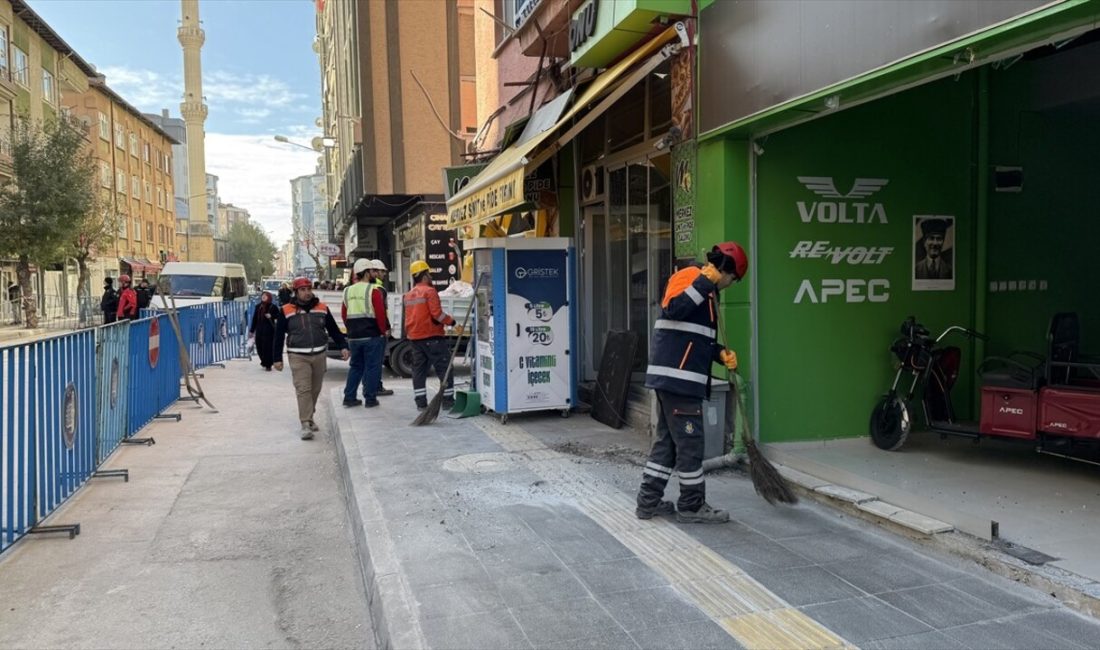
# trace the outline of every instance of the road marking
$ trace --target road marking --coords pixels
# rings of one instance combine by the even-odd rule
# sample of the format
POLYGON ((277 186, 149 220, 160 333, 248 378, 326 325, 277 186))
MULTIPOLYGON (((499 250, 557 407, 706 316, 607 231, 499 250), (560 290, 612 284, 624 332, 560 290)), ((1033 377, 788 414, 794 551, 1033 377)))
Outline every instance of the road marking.
POLYGON ((530 469, 563 493, 576 499, 576 507, 629 549, 649 567, 664 577, 682 597, 708 615, 739 643, 749 650, 808 649, 853 649, 857 648, 781 599, 737 566, 670 522, 660 518, 641 520, 634 517, 634 502, 620 491, 610 494, 597 488, 592 476, 566 455, 553 450, 515 424, 505 426, 491 418, 477 418, 473 423, 507 451, 523 457, 530 469))

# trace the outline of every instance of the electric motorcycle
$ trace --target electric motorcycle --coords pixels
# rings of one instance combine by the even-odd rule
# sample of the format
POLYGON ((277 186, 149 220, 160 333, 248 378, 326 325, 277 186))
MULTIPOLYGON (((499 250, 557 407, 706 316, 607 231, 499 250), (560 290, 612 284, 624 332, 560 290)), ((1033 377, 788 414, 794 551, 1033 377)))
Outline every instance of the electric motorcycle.
POLYGON ((1079 327, 1076 313, 1060 313, 1053 318, 1048 333, 1048 350, 1045 356, 1029 352, 1014 352, 1007 356, 988 357, 976 368, 981 381, 981 410, 979 422, 957 421, 951 392, 958 379, 962 356, 960 348, 941 344, 947 336, 955 333, 986 341, 985 335, 955 324, 935 338, 912 316, 901 325, 901 335, 889 348, 898 361, 898 369, 889 392, 877 403, 870 417, 870 436, 876 447, 891 451, 902 448, 915 424, 911 404, 919 391, 922 413, 928 429, 941 434, 968 437, 978 441, 985 436, 1024 441, 1034 444, 1037 452, 1096 463, 1100 447, 1100 364, 1078 353, 1079 327), (906 376, 911 377, 906 388, 901 387, 906 376))

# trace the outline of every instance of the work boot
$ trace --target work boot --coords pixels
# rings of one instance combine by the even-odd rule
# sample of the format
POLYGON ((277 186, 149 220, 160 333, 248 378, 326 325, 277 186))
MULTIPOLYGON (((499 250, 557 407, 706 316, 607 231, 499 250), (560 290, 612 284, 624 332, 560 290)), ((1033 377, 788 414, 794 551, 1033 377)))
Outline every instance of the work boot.
POLYGON ((637 506, 635 512, 637 518, 645 520, 651 519, 655 516, 670 516, 676 513, 675 505, 670 501, 662 500, 654 508, 644 508, 641 506, 637 506))
POLYGON ((416 400, 416 407, 418 411, 426 410, 428 405, 426 400, 416 400))
POLYGON ((301 440, 309 440, 313 438, 313 432, 310 428, 308 422, 302 422, 301 425, 300 436, 301 440))
POLYGON ((376 396, 389 396, 394 394, 394 391, 391 389, 381 388, 377 391, 376 396))
POLYGON ((377 399, 369 399, 364 401, 364 407, 371 408, 379 406, 379 403, 377 399))
POLYGON ((313 420, 309 420, 308 422, 308 426, 310 430, 314 432, 319 431, 319 427, 313 420))
POLYGON ((344 399, 342 403, 344 407, 352 407, 361 405, 362 401, 358 399, 344 399))
POLYGON ((724 523, 729 522, 730 516, 728 512, 724 510, 715 509, 706 503, 704 503, 697 511, 689 511, 679 510, 677 513, 677 521, 680 523, 724 523))

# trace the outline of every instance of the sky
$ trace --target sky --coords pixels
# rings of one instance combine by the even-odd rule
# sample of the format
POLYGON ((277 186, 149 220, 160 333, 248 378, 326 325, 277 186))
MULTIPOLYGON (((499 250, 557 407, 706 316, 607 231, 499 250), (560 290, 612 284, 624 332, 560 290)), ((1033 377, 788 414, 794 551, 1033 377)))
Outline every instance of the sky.
MULTIPOLYGON (((291 237, 291 178, 313 173, 319 154, 273 140, 275 135, 285 135, 302 146, 321 133, 314 121, 321 115, 319 62, 311 47, 315 34, 315 13, 313 0, 200 0, 199 14, 207 37, 202 50, 203 92, 210 111, 206 123, 206 171, 219 176, 220 200, 246 208, 279 246, 291 237)), ((28 0, 31 7, 84 59, 105 75, 109 86, 142 112, 159 113, 166 107, 177 118, 183 91, 183 53, 176 36, 181 13, 179 0, 28 0)))

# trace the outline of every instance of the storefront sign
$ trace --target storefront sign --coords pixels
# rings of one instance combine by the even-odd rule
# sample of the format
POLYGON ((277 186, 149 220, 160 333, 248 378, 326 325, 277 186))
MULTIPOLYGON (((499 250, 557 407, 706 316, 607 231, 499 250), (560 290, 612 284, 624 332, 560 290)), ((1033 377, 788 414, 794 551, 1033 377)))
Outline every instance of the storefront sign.
MULTIPOLYGON (((819 196, 818 200, 796 201, 797 215, 803 225, 819 224, 836 225, 847 224, 873 226, 889 224, 885 205, 870 199, 890 183, 889 179, 866 177, 855 178, 849 191, 841 192, 834 177, 822 176, 798 176, 797 180, 805 189, 819 196)), ((830 302, 863 303, 884 303, 890 299, 890 280, 883 278, 868 279, 858 278, 841 279, 804 279, 800 283, 793 300, 794 304, 826 304, 830 302)), ((789 258, 797 260, 824 260, 835 266, 881 265, 894 250, 893 246, 837 245, 827 240, 804 240, 796 243, 789 253, 789 258)))
POLYGON ((514 411, 567 404, 571 398, 570 391, 569 326, 570 310, 568 302, 566 251, 531 250, 527 251, 509 251, 507 267, 508 277, 508 392, 509 410, 514 411))
POLYGON ((588 0, 574 15, 570 23, 569 35, 570 53, 574 52, 590 38, 595 34, 598 4, 597 0, 588 0))
POLYGON ((429 266, 433 285, 439 289, 444 289, 460 277, 461 269, 461 256, 457 244, 454 230, 449 229, 447 216, 443 214, 430 214, 425 217, 425 232, 424 236, 426 261, 429 266))
POLYGON ((457 228, 476 223, 508 211, 524 203, 523 183, 524 179, 524 167, 519 167, 496 181, 488 184, 472 193, 463 200, 449 207, 450 227, 457 228))
POLYGON ((448 200, 463 189, 487 166, 484 162, 483 164, 467 165, 443 168, 444 194, 445 200, 448 200))
POLYGON ((695 190, 696 144, 693 139, 672 147, 673 212, 674 257, 678 260, 694 259, 696 246, 695 227, 695 214, 696 194, 695 190))

